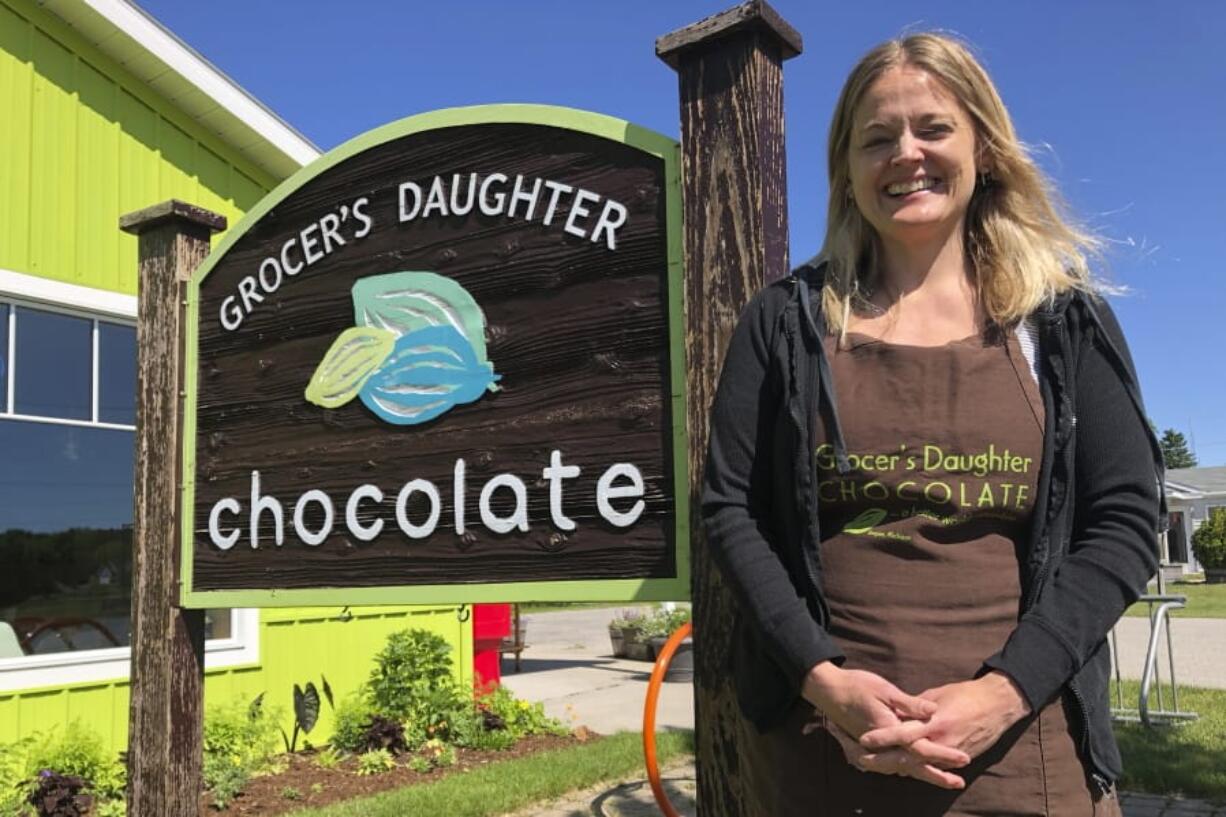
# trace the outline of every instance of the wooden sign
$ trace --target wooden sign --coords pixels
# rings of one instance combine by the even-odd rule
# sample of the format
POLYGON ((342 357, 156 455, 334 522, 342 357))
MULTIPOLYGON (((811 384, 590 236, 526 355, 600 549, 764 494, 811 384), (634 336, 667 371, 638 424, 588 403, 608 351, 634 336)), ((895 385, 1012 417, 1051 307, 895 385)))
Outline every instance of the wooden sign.
POLYGON ((183 601, 186 606, 251 606, 549 599, 678 599, 688 597, 688 519, 677 146, 672 140, 611 118, 568 109, 510 105, 437 111, 382 127, 330 152, 273 191, 221 242, 189 283, 183 467, 183 601))

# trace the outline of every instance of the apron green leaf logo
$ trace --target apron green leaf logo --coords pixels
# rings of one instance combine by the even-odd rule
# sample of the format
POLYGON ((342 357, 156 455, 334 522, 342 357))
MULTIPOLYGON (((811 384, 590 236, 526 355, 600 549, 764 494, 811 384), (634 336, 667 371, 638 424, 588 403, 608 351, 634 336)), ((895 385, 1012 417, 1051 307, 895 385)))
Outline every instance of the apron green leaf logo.
POLYGON ((862 534, 866 533, 877 525, 888 515, 884 509, 874 508, 865 511, 845 525, 843 529, 843 533, 856 534, 862 534))

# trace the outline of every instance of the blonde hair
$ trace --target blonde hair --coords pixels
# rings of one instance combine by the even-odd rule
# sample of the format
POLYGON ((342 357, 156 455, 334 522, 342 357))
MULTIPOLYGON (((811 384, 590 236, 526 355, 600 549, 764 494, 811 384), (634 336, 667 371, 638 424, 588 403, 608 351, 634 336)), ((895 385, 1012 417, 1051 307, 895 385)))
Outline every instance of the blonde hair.
POLYGON ((870 86, 888 69, 905 66, 920 68, 936 78, 961 103, 974 125, 981 174, 968 206, 963 239, 973 283, 990 319, 998 326, 1010 326, 1058 294, 1073 288, 1091 291, 1096 288, 1086 257, 1100 254, 1101 240, 1064 217, 1061 199, 1018 138, 1007 111, 987 73, 964 44, 946 34, 920 33, 882 43, 866 54, 854 68, 842 89, 831 124, 828 148, 829 200, 826 235, 821 253, 827 263, 823 304, 827 326, 835 333, 844 332, 854 299, 866 297, 877 285, 879 250, 875 231, 850 198, 850 165, 851 133, 855 111, 870 86))

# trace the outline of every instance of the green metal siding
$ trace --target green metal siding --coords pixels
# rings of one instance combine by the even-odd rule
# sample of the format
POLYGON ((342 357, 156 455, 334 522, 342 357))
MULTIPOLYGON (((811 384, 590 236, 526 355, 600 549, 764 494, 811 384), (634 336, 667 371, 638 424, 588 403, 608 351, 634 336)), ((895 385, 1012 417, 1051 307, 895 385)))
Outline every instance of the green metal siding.
POLYGON ((0 268, 130 294, 136 291, 136 239, 117 230, 118 216, 170 198, 179 198, 222 213, 234 222, 278 182, 206 133, 177 110, 79 38, 72 30, 28 0, 0 0, 0 135, 0 268))
MULTIPOLYGON (((373 668, 372 659, 391 632, 407 628, 421 628, 440 634, 456 648, 457 676, 465 683, 472 683, 473 648, 470 622, 461 622, 455 607, 358 608, 350 621, 339 621, 337 608, 305 608, 261 611, 259 663, 207 671, 205 686, 205 706, 237 700, 247 702, 264 691, 266 704, 280 711, 287 732, 292 729, 292 685, 314 681, 318 687, 320 675, 325 674, 338 700, 357 690, 373 668)), ((129 681, 120 680, 0 693, 0 745, 34 733, 45 733, 75 720, 101 736, 108 747, 117 751, 127 746, 129 681)), ((331 736, 332 711, 325 703, 319 724, 309 737, 318 745, 331 736)))
MULTIPOLYGON (((209 134, 30 0, 0 0, 0 268, 65 282, 130 294, 136 294, 136 239, 118 231, 118 216, 170 198, 179 198, 224 214, 233 224, 280 180, 267 175, 209 134)), ((458 676, 467 683, 473 678, 471 624, 459 620, 454 607, 380 607, 354 609, 352 621, 338 621, 338 608, 300 608, 261 612, 259 660, 256 664, 209 671, 206 680, 206 704, 249 699, 261 692, 290 719, 291 685, 317 679, 322 671, 339 697, 351 692, 369 675, 372 658, 392 630, 418 626, 441 634, 456 648, 458 676)), ((62 726, 76 719, 98 733, 116 750, 127 743, 128 681, 120 680, 0 693, 0 744, 62 726)), ((320 743, 331 731, 331 713, 326 707, 314 737, 320 743)))

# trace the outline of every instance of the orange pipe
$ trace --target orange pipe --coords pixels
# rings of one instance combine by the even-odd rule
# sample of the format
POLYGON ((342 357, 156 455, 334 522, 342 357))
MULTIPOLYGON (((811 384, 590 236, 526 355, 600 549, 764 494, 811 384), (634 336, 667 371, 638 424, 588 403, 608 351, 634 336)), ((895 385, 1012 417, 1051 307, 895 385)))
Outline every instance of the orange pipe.
POLYGON ((657 803, 665 817, 681 817, 672 805, 663 789, 659 773, 655 739, 655 727, 656 711, 660 689, 665 675, 674 654, 680 644, 692 631, 691 623, 687 622, 675 631, 666 642, 656 660, 650 680, 645 704, 643 726, 643 743, 648 779, 657 803))

